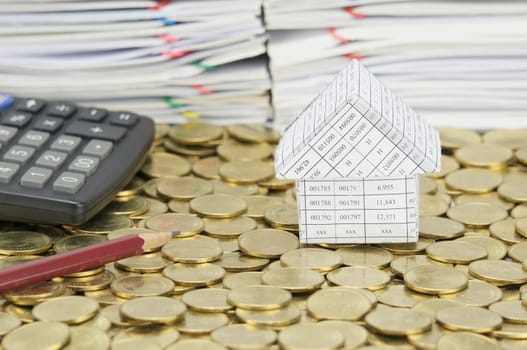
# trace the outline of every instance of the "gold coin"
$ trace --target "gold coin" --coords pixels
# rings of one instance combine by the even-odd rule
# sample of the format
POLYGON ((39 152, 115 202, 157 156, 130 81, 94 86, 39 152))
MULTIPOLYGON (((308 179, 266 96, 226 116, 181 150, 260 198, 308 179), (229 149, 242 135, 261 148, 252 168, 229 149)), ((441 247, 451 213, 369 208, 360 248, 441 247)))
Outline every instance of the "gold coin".
POLYGON ((447 212, 448 206, 443 200, 436 196, 432 195, 425 194, 421 194, 419 201, 419 217, 430 216, 438 216, 442 215, 447 212))
POLYGON ((402 336, 422 333, 427 330, 431 329, 432 325, 433 319, 427 315, 410 309, 400 308, 383 308, 374 310, 365 317, 365 321, 368 327, 377 333, 387 335, 402 336))
POLYGON ((497 144, 505 147, 511 149, 516 149, 527 146, 527 131, 523 129, 501 129, 499 130, 495 130, 487 131, 483 136, 483 142, 488 143, 497 144))
POLYGON ((447 216, 452 219, 460 222, 468 226, 468 227, 483 228, 506 218, 508 214, 506 210, 495 205, 484 203, 466 203, 448 209, 447 216))
POLYGON ((437 344, 437 350, 467 349, 490 350, 500 350, 499 345, 493 340, 487 337, 482 335, 469 332, 457 332, 455 333, 449 333, 440 338, 437 344))
POLYGON ((286 328, 281 331, 278 338, 278 341, 282 349, 287 350, 320 349, 331 350, 340 349, 344 342, 344 337, 341 332, 326 325, 315 323, 303 323, 286 328))
POLYGON ((280 138, 280 133, 273 129, 265 126, 261 124, 235 124, 227 126, 227 131, 229 135, 238 140, 243 142, 258 143, 268 142, 273 143, 277 143, 280 138))
POLYGON ((48 299, 64 295, 66 292, 66 287, 60 283, 52 281, 37 282, 31 285, 10 290, 2 293, 3 297, 10 302, 17 305, 35 305, 48 299))
POLYGON ((250 184, 244 185, 227 183, 219 179, 209 180, 213 187, 213 192, 216 194, 223 194, 236 196, 240 196, 253 195, 258 194, 259 190, 258 185, 254 184, 250 184))
POLYGON ((455 150, 466 145, 481 143, 481 135, 473 131, 465 129, 451 128, 438 128, 440 136, 442 148, 446 150, 451 151, 455 150))
POLYGON ((32 308, 30 307, 22 306, 18 306, 14 304, 8 303, 4 306, 4 311, 9 314, 16 317, 25 323, 30 323, 35 321, 35 319, 33 315, 32 314, 32 308))
POLYGON ((230 291, 227 297, 228 303, 238 308, 257 311, 274 310, 284 307, 289 304, 292 298, 291 293, 281 288, 267 285, 254 285, 252 286, 247 286, 234 289, 230 291))
POLYGON ((170 128, 170 126, 166 124, 162 124, 156 123, 154 132, 155 132, 154 138, 157 139, 159 139, 164 137, 167 135, 170 128))
POLYGON ((99 304, 94 300, 84 296, 65 296, 47 300, 33 307, 33 314, 36 319, 43 321, 53 321, 62 322, 70 324, 76 324, 84 322, 94 317, 97 313, 99 309, 99 304))
POLYGON ((435 319, 435 316, 439 310, 456 306, 461 306, 464 305, 458 302, 446 299, 431 298, 419 302, 411 308, 414 310, 426 314, 435 319))
POLYGON ((339 331, 343 334, 344 338, 344 344, 343 349, 355 349, 366 343, 368 336, 368 332, 365 328, 358 324, 346 321, 332 320, 325 320, 318 323, 318 324, 326 326, 331 329, 335 329, 339 331))
MULTIPOLYGON (((108 233, 107 238, 108 240, 120 238, 125 236, 132 235, 147 234, 157 232, 149 229, 139 228, 123 228, 125 229, 120 229, 112 231, 108 233)), ((155 251, 160 249, 162 245, 157 244, 159 245, 154 245, 148 249, 145 249, 144 252, 150 252, 155 251)))
POLYGON ((445 241, 437 242, 427 247, 426 252, 428 257, 438 261, 459 264, 468 264, 473 261, 486 258, 488 255, 488 251, 482 247, 473 243, 456 240, 454 241, 445 241))
POLYGON ((144 183, 143 188, 143 192, 148 196, 152 198, 159 198, 159 194, 157 192, 157 185, 160 180, 160 178, 153 178, 149 180, 144 183))
POLYGON ((240 287, 252 285, 258 285, 263 284, 261 280, 264 272, 256 271, 248 271, 246 272, 241 272, 229 275, 224 278, 223 283, 224 287, 230 289, 234 289, 240 287))
POLYGON ((338 320, 357 321, 370 311, 373 305, 368 298, 355 289, 344 287, 328 287, 317 291, 307 298, 307 310, 311 316, 318 320, 330 319, 331 320, 338 320))
POLYGON ((206 195, 195 198, 190 201, 190 210, 199 215, 211 218, 229 218, 241 215, 247 211, 247 205, 245 201, 235 196, 223 194, 214 194, 210 195, 206 195))
MULTIPOLYGON (((489 334, 493 337, 503 339, 502 342, 506 340, 515 340, 519 341, 523 340, 527 340, 527 325, 523 324, 517 324, 504 322, 501 328, 493 331, 489 334)), ((502 350, 510 349, 501 343, 502 347, 502 350)), ((524 344, 518 343, 525 347, 526 343, 522 343, 524 344)))
POLYGON ((491 193, 477 194, 463 194, 459 196, 455 199, 456 204, 461 204, 471 202, 480 202, 487 203, 499 206, 504 209, 509 210, 514 207, 514 203, 508 202, 504 200, 499 197, 497 192, 489 192, 491 193))
POLYGON ((174 177, 170 178, 161 178, 157 186, 157 191, 162 195, 169 198, 180 200, 189 200, 212 192, 212 185, 206 180, 193 177, 174 177))
POLYGON ((190 205, 188 201, 177 200, 171 199, 168 203, 168 207, 171 212, 179 213, 184 214, 190 214, 190 205))
POLYGON ((225 270, 221 267, 210 263, 196 264, 187 264, 178 263, 166 267, 163 271, 163 275, 180 285, 191 286, 205 286, 212 285, 221 281, 225 275, 225 270))
POLYGON ((514 225, 515 231, 519 234, 524 237, 527 237, 527 218, 524 217, 517 220, 514 225))
POLYGON ((277 336, 273 330, 264 328, 256 327, 245 324, 234 324, 215 329, 210 335, 212 340, 225 346, 231 349, 259 349, 267 348, 276 342, 277 336))
POLYGON ((493 304, 489 306, 489 310, 501 316, 505 322, 523 324, 527 324, 527 308, 525 308, 520 300, 515 300, 511 301, 500 301, 493 304))
POLYGON ((228 253, 224 253, 220 260, 216 264, 220 266, 226 270, 231 272, 260 270, 269 264, 269 259, 250 256, 244 254, 239 252, 230 252, 228 253))
POLYGON ((279 287, 294 293, 306 292, 318 289, 323 284, 325 280, 323 275, 315 271, 307 269, 287 268, 282 268, 278 269, 272 269, 265 272, 262 277, 262 282, 265 284, 279 287))
POLYGON ((264 220, 264 213, 267 208, 277 206, 283 204, 283 200, 279 198, 272 197, 261 195, 255 195, 251 196, 244 196, 240 197, 248 204, 248 209, 246 215, 251 218, 258 220, 264 220))
POLYGON ((111 322, 111 325, 118 327, 129 327, 133 325, 126 321, 125 321, 121 318, 120 311, 120 306, 119 304, 115 304, 113 305, 107 306, 100 310, 100 314, 111 322))
POLYGON ((64 349, 67 350, 102 350, 110 348, 110 337, 102 330, 96 328, 94 327, 82 326, 80 327, 70 327, 70 340, 68 344, 64 349))
POLYGON ((448 266, 432 265, 420 265, 406 272, 404 276, 404 282, 407 287, 415 291, 426 294, 432 294, 434 295, 456 293, 466 288, 468 283, 468 278, 465 273, 448 266))
POLYGON ((229 291, 225 289, 215 288, 206 288, 204 289, 198 289, 186 292, 182 295, 181 301, 187 305, 190 309, 201 312, 226 312, 234 307, 227 302, 227 298, 229 291))
POLYGON ((136 176, 125 186, 124 190, 119 191, 116 195, 116 197, 126 197, 133 196, 139 194, 142 190, 145 180, 140 177, 136 176))
POLYGON ((231 238, 238 237, 241 233, 255 229, 257 225, 254 219, 246 216, 239 216, 234 218, 228 219, 216 219, 204 218, 203 221, 205 226, 204 231, 209 235, 213 237, 220 238, 231 238))
POLYGON ((126 197, 126 199, 122 199, 114 200, 104 208, 104 211, 111 213, 115 215, 131 215, 129 216, 139 215, 145 213, 149 208, 149 202, 145 198, 138 196, 132 197, 126 197))
POLYGON ((260 186, 267 188, 270 190, 286 190, 292 188, 295 184, 295 180, 291 179, 284 179, 272 178, 274 179, 267 180, 259 183, 260 186))
POLYGON ((328 273, 327 276, 328 281, 334 285, 341 286, 359 288, 363 288, 374 291, 386 287, 391 280, 390 275, 383 271, 367 267, 342 267, 328 273))
POLYGON ((444 265, 452 267, 452 265, 433 260, 424 255, 409 255, 405 256, 402 256, 395 259, 390 263, 390 268, 392 272, 400 276, 402 276, 407 272, 415 267, 423 265, 444 265))
POLYGON ((40 321, 38 322, 26 324, 8 333, 2 340, 2 349, 9 350, 45 349, 60 349, 69 342, 70 332, 69 328, 66 324, 59 322, 40 321))
POLYGON ((447 218, 431 216, 427 216, 425 217, 421 217, 419 221, 419 231, 420 237, 435 239, 450 239, 462 236, 465 231, 465 226, 461 223, 447 218))
POLYGON ((194 215, 174 213, 167 213, 152 217, 146 220, 145 224, 148 229, 160 232, 169 232, 180 231, 178 237, 188 237, 196 235, 203 231, 204 225, 203 221, 198 217, 194 215))
POLYGON ((319 248, 301 248, 292 250, 281 255, 280 260, 281 264, 286 267, 291 267, 312 269, 321 273, 328 272, 337 268, 342 264, 342 258, 337 253, 331 250, 319 248))
POLYGON ((507 249, 505 245, 500 241, 496 239, 488 237, 482 236, 465 236, 456 240, 467 242, 478 245, 482 247, 487 250, 488 254, 487 259, 494 260, 499 260, 505 257, 507 253, 507 249))
POLYGON ((259 161, 232 161, 224 164, 220 167, 219 172, 220 176, 224 181, 237 184, 252 184, 268 180, 274 177, 275 174, 273 165, 267 162, 259 161))
POLYGON ((202 178, 207 179, 220 179, 219 171, 220 167, 226 163, 218 157, 206 157, 195 162, 192 166, 192 172, 196 175, 202 178))
POLYGON ((94 217, 85 223, 81 225, 73 227, 74 231, 78 233, 85 234, 107 234, 112 231, 119 229, 132 227, 133 223, 131 219, 126 216, 122 215, 114 215, 110 213, 103 212, 98 214, 94 217))
POLYGON ((298 230, 298 213, 296 205, 286 204, 282 204, 280 205, 272 206, 267 208, 264 212, 264 220, 271 226, 276 228, 280 228, 298 230))
POLYGON ((525 185, 526 183, 512 182, 510 183, 505 183, 499 186, 497 190, 500 197, 507 201, 515 203, 527 203, 527 192, 525 189, 525 185))
POLYGON ((419 254, 424 252, 426 248, 431 244, 435 242, 434 240, 423 238, 419 238, 418 242, 404 243, 388 243, 382 244, 379 246, 389 251, 393 254, 399 255, 414 254, 419 254))
POLYGON ((455 331, 468 331, 476 333, 487 333, 492 331, 492 330, 500 328, 503 322, 502 317, 486 309, 472 306, 458 306, 456 307, 446 308, 437 312, 436 317, 438 323, 444 328, 455 331))
POLYGON ((441 295, 441 297, 449 300, 459 302, 467 306, 486 307, 502 299, 503 293, 500 288, 497 287, 484 281, 476 280, 469 280, 467 288, 457 293, 441 295))
POLYGON ((420 193, 427 194, 435 194, 437 191, 437 185, 435 181, 431 178, 421 175, 419 177, 419 189, 420 193))
POLYGON ((0 233, 0 255, 19 255, 38 254, 46 251, 51 247, 52 241, 50 237, 43 233, 31 231, 5 231, 0 233))
POLYGON ((414 334, 407 336, 408 342, 414 346, 418 349, 436 349, 436 345, 439 339, 446 334, 450 332, 445 330, 436 323, 433 323, 431 329, 422 333, 414 334))
POLYGON ((286 231, 274 229, 259 229, 246 232, 240 235, 238 239, 240 250, 248 255, 263 258, 278 258, 283 254, 299 247, 299 242, 297 236, 286 231))
POLYGON ((141 322, 168 324, 172 324, 182 319, 187 309, 185 305, 179 301, 172 298, 161 296, 153 296, 151 297, 143 297, 129 300, 120 305, 120 312, 123 319, 132 322, 138 321, 141 322))
POLYGON ((446 155, 441 155, 441 170, 437 172, 432 173, 425 175, 436 179, 437 179, 445 177, 448 174, 458 169, 459 169, 460 165, 456 159, 450 156, 446 155))
POLYGON ((0 312, 0 336, 4 336, 5 335, 11 331, 19 327, 22 323, 22 321, 18 318, 14 316, 4 312, 0 312))
POLYGON ((106 237, 101 235, 87 234, 76 234, 78 235, 68 236, 63 238, 56 242, 53 247, 56 253, 62 253, 76 249, 88 246, 102 242, 106 241, 106 237))
POLYGON ((223 253, 223 252, 216 239, 205 236, 198 235, 188 238, 176 238, 164 245, 161 251, 165 257, 175 262, 188 263, 201 263, 214 261, 220 259, 223 253))
POLYGON ((149 178, 154 178, 170 176, 182 176, 188 174, 191 170, 190 163, 184 158, 173 154, 162 152, 154 152, 147 158, 140 171, 144 175, 149 178))
POLYGON ((206 123, 190 122, 171 127, 167 135, 176 143, 188 145, 198 145, 221 138, 223 135, 223 128, 219 126, 206 123))
POLYGON ((164 349, 169 345, 178 341, 180 337, 180 334, 173 325, 166 325, 154 324, 152 325, 140 325, 133 327, 127 328, 118 333, 113 337, 112 350, 114 350, 115 345, 123 343, 127 345, 119 348, 119 350, 127 350, 131 349, 136 350, 149 350, 150 348, 144 345, 149 343, 158 346, 154 349, 164 349), (127 343, 131 340, 144 340, 148 342, 139 345, 141 346, 131 347, 131 343, 127 343))
POLYGON ((176 329, 180 332, 185 334, 194 335, 206 334, 211 333, 215 329, 225 326, 229 323, 229 318, 225 315, 221 313, 205 313, 193 311, 188 311, 183 315, 183 320, 175 325, 176 329))
POLYGON ((206 339, 183 339, 169 346, 166 350, 186 350, 190 349, 211 350, 227 350, 227 348, 213 341, 206 339))
POLYGON ((168 205, 163 202, 159 200, 151 198, 145 198, 147 197, 144 198, 148 204, 148 210, 143 213, 139 214, 130 215, 130 219, 136 220, 147 219, 153 216, 166 213, 168 210, 168 205))
POLYGON ((239 251, 238 241, 237 238, 222 238, 224 239, 215 238, 220 246, 223 252, 224 253, 235 252, 239 251))
POLYGON ((282 308, 268 311, 259 311, 237 308, 235 312, 237 318, 250 325, 266 327, 280 327, 290 325, 299 322, 301 318, 301 312, 299 308, 296 304, 290 304, 282 308))
POLYGON ((502 183, 503 178, 500 174, 490 170, 473 168, 467 168, 453 171, 445 177, 445 181, 448 188, 449 188, 467 193, 478 194, 484 194, 492 191, 502 183))
POLYGON ((369 267, 381 269, 389 265, 393 258, 392 253, 382 248, 371 246, 359 246, 348 247, 337 249, 336 252, 342 259, 343 264, 348 266, 369 267))
POLYGON ((252 144, 230 141, 222 144, 217 148, 217 152, 220 156, 222 158, 229 161, 247 161, 262 160, 267 158, 272 155, 273 149, 270 145, 266 143, 252 144))
POLYGON ((527 259, 527 241, 522 242, 514 244, 508 248, 508 255, 514 260, 521 263, 522 262, 526 259, 527 259))
POLYGON ((391 285, 386 288, 382 290, 378 291, 376 295, 379 302, 385 305, 395 307, 401 307, 410 308, 417 304, 420 301, 430 298, 430 295, 423 294, 415 292, 403 285, 391 285))
POLYGON ((173 282, 170 279, 158 276, 150 275, 130 275, 128 276, 123 276, 116 279, 111 283, 111 288, 114 294, 122 298, 129 299, 138 297, 157 296, 162 296, 171 294, 175 286, 173 282))
POLYGON ((506 167, 509 162, 513 159, 513 153, 509 148, 495 144, 486 143, 484 144, 474 144, 465 146, 455 151, 454 156, 462 165, 469 167, 479 167, 493 169, 501 169, 506 167))
POLYGON ((209 143, 200 145, 185 145, 176 143, 169 139, 165 139, 163 144, 164 149, 177 154, 187 156, 202 157, 211 156, 216 154, 215 146, 219 143, 221 143, 222 139, 211 141, 211 146, 209 143))
POLYGON ((527 146, 523 146, 520 148, 516 149, 515 153, 515 157, 518 162, 524 165, 526 165, 527 163, 527 146))
POLYGON ((527 272, 523 270, 521 264, 509 261, 501 260, 490 260, 486 259, 472 262, 469 266, 469 273, 477 278, 484 280, 499 286, 502 286, 527 283, 527 272))
POLYGON ((85 291, 84 294, 86 296, 97 301, 100 305, 106 305, 104 306, 111 305, 120 304, 127 300, 128 299, 121 298, 115 295, 111 290, 112 289, 107 288, 107 289, 98 290, 94 291, 85 291))
POLYGON ((508 218, 504 220, 494 223, 489 227, 490 235, 495 238, 507 244, 512 244, 521 242, 525 239, 515 231, 515 224, 516 220, 508 218))
POLYGON ((116 267, 122 270, 127 271, 141 273, 146 273, 161 272, 165 267, 169 265, 169 262, 163 258, 160 254, 156 253, 151 253, 149 254, 144 254, 132 257, 119 260, 114 263, 116 267))

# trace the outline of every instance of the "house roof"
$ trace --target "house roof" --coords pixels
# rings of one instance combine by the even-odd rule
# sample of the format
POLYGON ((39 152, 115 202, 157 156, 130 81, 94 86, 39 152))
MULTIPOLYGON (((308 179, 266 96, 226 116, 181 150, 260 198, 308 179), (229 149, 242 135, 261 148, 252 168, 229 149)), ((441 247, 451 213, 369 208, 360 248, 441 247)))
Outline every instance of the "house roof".
POLYGON ((440 142, 438 132, 400 99, 394 95, 374 76, 369 72, 357 60, 353 60, 346 68, 341 71, 285 129, 275 154, 275 165, 277 177, 286 178, 337 178, 403 175, 434 172, 440 170, 440 142))

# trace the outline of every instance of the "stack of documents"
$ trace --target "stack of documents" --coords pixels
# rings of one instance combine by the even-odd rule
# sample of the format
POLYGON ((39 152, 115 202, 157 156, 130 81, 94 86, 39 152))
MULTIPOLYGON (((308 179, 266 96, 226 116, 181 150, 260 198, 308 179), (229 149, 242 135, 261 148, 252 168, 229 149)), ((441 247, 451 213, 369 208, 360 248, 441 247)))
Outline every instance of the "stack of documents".
POLYGON ((13 2, 0 2, 0 90, 16 95, 75 101, 81 104, 136 111, 152 117, 158 122, 180 122, 192 117, 219 123, 231 123, 242 121, 262 122, 271 118, 272 112, 269 103, 270 82, 265 55, 265 43, 267 38, 261 17, 261 2, 257 0, 193 0, 189 1, 111 0, 88 1, 68 0, 22 0, 13 2))
POLYGON ((408 104, 435 126, 452 126, 484 129, 510 127, 527 127, 527 31, 527 2, 510 0, 501 1, 437 0, 422 1, 382 0, 264 0, 265 21, 270 34, 268 49, 273 86, 272 92, 276 126, 283 127, 306 106, 340 69, 346 66, 350 59, 356 58, 408 104))

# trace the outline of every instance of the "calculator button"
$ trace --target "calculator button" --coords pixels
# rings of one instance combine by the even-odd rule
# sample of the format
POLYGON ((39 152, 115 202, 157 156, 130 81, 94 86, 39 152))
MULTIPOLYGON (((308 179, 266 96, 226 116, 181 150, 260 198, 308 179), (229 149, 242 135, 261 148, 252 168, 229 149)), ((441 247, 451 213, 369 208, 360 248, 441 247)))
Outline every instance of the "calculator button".
POLYGON ((0 126, 0 142, 2 143, 6 143, 8 142, 14 137, 18 130, 17 128, 5 126, 0 126))
POLYGON ((40 130, 46 131, 53 132, 59 128, 63 124, 63 120, 59 118, 49 117, 42 117, 34 124, 34 128, 40 130))
POLYGON ((77 192, 81 188, 85 181, 85 175, 77 173, 71 172, 63 172, 55 181, 53 184, 53 190, 57 192, 63 192, 72 194, 77 192))
POLYGON ((38 148, 47 141, 50 135, 49 133, 38 131, 28 131, 20 138, 18 142, 21 144, 31 146, 38 148))
POLYGON ((20 178, 20 185, 25 187, 38 188, 43 188, 46 183, 49 179, 53 173, 50 169, 36 167, 32 167, 20 178))
POLYGON ((78 156, 69 164, 68 169, 74 171, 80 172, 85 174, 88 175, 92 174, 97 168, 99 164, 99 159, 94 157, 86 156, 78 156))
POLYGON ((99 122, 103 120, 107 115, 108 113, 106 110, 97 108, 85 108, 87 109, 82 109, 78 114, 79 119, 87 120, 88 121, 99 122))
POLYGON ((111 151, 113 147, 113 143, 108 141, 98 140, 91 140, 85 147, 82 152, 83 154, 95 156, 101 158, 99 159, 104 159, 111 151))
POLYGON ((47 113, 49 115, 65 118, 69 117, 74 113, 76 109, 73 105, 65 103, 53 103, 48 106, 47 113))
POLYGON ((126 129, 122 127, 115 126, 105 125, 94 123, 76 121, 69 125, 65 133, 68 134, 85 137, 94 138, 116 141, 123 137, 126 131, 126 129))
POLYGON ((36 164, 41 166, 50 168, 55 169, 59 167, 64 162, 68 155, 65 153, 53 151, 46 151, 36 160, 36 164))
POLYGON ((110 123, 112 124, 126 126, 128 127, 136 124, 139 118, 138 115, 132 113, 126 112, 112 112, 110 115, 110 123))
POLYGON ((6 93, 0 93, 0 110, 5 110, 12 106, 14 100, 13 96, 10 95, 6 93))
POLYGON ((45 103, 44 101, 36 99, 25 99, 20 101, 17 105, 16 109, 22 111, 30 112, 32 113, 36 113, 42 109, 44 107, 45 103))
POLYGON ((30 113, 17 111, 11 111, 7 113, 6 113, 2 119, 3 124, 20 127, 24 126, 31 120, 32 116, 30 113))
POLYGON ((10 182, 14 175, 16 174, 20 167, 18 164, 6 162, 1 162, 0 160, 0 182, 5 183, 6 183, 10 182))
POLYGON ((28 147, 16 145, 10 148, 4 155, 4 159, 7 160, 13 161, 17 163, 22 164, 26 162, 33 154, 35 150, 36 149, 28 147))
POLYGON ((73 152, 79 145, 80 144, 82 140, 80 137, 63 135, 59 137, 50 145, 51 149, 59 151, 63 151, 69 153, 73 152))

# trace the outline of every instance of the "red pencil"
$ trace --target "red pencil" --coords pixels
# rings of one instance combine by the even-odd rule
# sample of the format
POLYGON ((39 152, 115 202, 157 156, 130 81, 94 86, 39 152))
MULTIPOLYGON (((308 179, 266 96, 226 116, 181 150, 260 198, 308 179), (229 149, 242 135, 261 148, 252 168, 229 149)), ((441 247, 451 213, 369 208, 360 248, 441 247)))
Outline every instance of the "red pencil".
POLYGON ((57 277, 101 266, 107 263, 115 261, 140 254, 146 249, 164 244, 180 232, 152 232, 154 233, 136 234, 130 235, 110 240, 62 253, 11 266, 0 270, 0 292, 2 292, 57 277))

